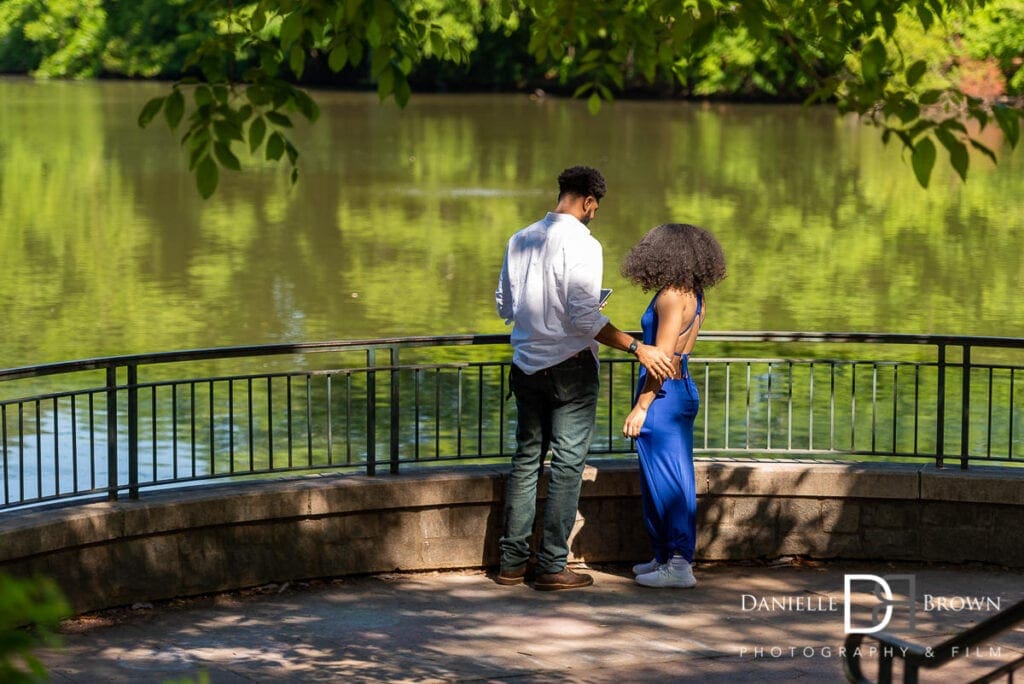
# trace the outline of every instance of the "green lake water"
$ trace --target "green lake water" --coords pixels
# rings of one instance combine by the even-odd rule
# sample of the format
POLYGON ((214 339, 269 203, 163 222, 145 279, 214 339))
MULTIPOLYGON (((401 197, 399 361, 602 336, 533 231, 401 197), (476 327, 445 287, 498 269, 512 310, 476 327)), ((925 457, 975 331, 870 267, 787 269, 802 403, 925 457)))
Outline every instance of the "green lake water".
POLYGON ((253 159, 242 174, 226 172, 215 198, 200 200, 175 135, 160 121, 149 131, 134 123, 144 101, 165 91, 160 83, 46 82, 0 79, 0 368, 107 355, 246 344, 506 331, 494 312, 493 293, 507 236, 554 206, 558 171, 577 162, 600 167, 610 188, 592 228, 605 247, 605 286, 616 290, 605 311, 619 327, 634 330, 649 296, 624 281, 617 270, 623 254, 652 226, 668 221, 700 224, 717 234, 729 259, 729 277, 710 294, 706 330, 864 331, 1024 336, 1024 319, 1017 314, 1024 268, 1018 237, 1024 230, 1024 162, 991 130, 986 142, 1001 154, 997 167, 976 154, 966 185, 951 172, 942 151, 930 189, 921 190, 898 146, 883 146, 878 131, 828 108, 620 101, 591 116, 582 102, 511 95, 447 96, 416 94, 404 111, 365 93, 313 92, 323 114, 319 123, 296 130, 302 178, 291 188, 286 170, 253 159))

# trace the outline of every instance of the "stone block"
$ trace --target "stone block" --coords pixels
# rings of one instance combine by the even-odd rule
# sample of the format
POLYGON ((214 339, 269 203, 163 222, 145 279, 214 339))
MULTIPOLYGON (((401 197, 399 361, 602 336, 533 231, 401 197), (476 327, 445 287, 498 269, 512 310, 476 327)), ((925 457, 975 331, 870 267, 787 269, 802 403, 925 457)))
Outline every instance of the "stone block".
POLYGON ((497 556, 491 561, 484 552, 484 547, 478 539, 469 539, 460 537, 426 539, 422 541, 419 555, 422 565, 421 569, 452 568, 479 567, 487 565, 497 561, 497 556))
POLYGON ((922 526, 949 529, 957 528, 977 530, 989 529, 992 525, 992 518, 989 506, 971 505, 942 501, 925 501, 920 504, 920 522, 922 526))
POLYGON ((861 527, 864 508, 859 502, 837 499, 822 499, 818 502, 820 509, 820 524, 823 531, 831 533, 856 533, 861 527))
POLYGON ((926 468, 922 470, 921 498, 928 500, 953 501, 1024 506, 1024 471, 1018 468, 979 466, 972 470, 964 471, 954 467, 944 469, 926 468))
POLYGON ((769 527, 774 528, 784 507, 784 503, 780 498, 768 497, 738 496, 729 499, 725 506, 727 513, 726 520, 731 524, 737 526, 759 528, 769 527))
POLYGON ((829 557, 830 536, 818 528, 804 526, 787 530, 780 530, 777 551, 778 555, 808 555, 814 557, 829 557))
POLYGON ((884 501, 865 503, 861 507, 861 520, 864 527, 872 529, 877 528, 893 529, 916 528, 922 523, 923 508, 919 502, 884 501))
POLYGON ((911 560, 919 557, 921 544, 921 533, 915 529, 904 529, 898 530, 879 528, 866 529, 862 532, 863 548, 866 557, 870 557, 894 560, 911 560))
POLYGON ((762 461, 755 464, 721 464, 708 468, 709 492, 716 494, 740 493, 759 496, 799 496, 841 498, 866 496, 873 498, 917 498, 919 494, 919 467, 898 465, 816 464, 762 461))
POLYGON ((696 557, 701 560, 723 560, 754 557, 749 528, 723 524, 710 528, 698 527, 698 541, 696 549, 696 557))
POLYGON ((710 495, 698 500, 697 514, 698 520, 698 527, 705 527, 729 524, 730 506, 731 498, 724 496, 712 496, 710 495))
POLYGON ((84 505, 79 508, 59 508, 50 510, 9 513, 0 518, 0 562, 77 546, 116 540, 125 537, 123 507, 117 502, 104 502, 84 505))
POLYGON ((583 472, 581 498, 621 497, 640 497, 640 483, 637 463, 635 459, 591 459, 583 472))

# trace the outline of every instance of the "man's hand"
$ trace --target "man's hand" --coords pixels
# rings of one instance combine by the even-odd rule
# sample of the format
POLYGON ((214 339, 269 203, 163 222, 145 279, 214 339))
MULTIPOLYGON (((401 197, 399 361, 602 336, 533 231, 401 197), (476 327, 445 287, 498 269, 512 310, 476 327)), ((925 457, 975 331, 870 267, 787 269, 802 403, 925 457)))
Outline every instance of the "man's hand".
POLYGON ((662 381, 668 378, 672 375, 674 368, 672 357, 654 345, 639 344, 635 353, 639 361, 648 371, 653 376, 657 379, 662 381))

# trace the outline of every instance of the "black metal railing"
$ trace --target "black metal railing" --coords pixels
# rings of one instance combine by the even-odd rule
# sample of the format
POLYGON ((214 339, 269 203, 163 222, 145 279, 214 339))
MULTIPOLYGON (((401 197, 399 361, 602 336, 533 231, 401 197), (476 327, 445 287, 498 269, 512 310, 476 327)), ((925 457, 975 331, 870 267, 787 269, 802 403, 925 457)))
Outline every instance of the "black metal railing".
MULTIPOLYGON (((871 634, 856 633, 848 635, 843 653, 845 671, 848 681, 858 684, 870 684, 871 680, 866 677, 862 667, 863 653, 869 652, 877 654, 877 673, 875 681, 879 684, 890 684, 893 680, 894 662, 898 659, 903 661, 903 683, 916 684, 921 669, 938 669, 957 659, 967 657, 973 648, 978 651, 979 645, 1011 630, 1024 621, 1024 601, 1019 601, 1010 607, 935 646, 926 646, 906 641, 893 635, 882 632, 871 634), (873 638, 878 644, 873 650, 861 647, 865 637, 873 638)), ((1012 661, 1003 664, 982 676, 972 680, 972 684, 997 681, 1005 677, 1008 682, 1013 682, 1013 673, 1024 668, 1024 656, 1020 656, 1012 661)))
MULTIPOLYGON (((510 352, 507 335, 457 335, 223 348, 103 358, 0 370, 0 444, 3 476, 0 509, 74 498, 138 496, 140 489, 202 482, 221 478, 260 477, 324 469, 398 472, 402 465, 506 459, 514 447, 514 403, 506 401, 510 352)), ((1024 367, 1024 339, 914 335, 758 332, 706 332, 689 367, 702 395, 702 413, 694 430, 697 453, 773 457, 865 458, 932 462, 941 467, 953 460, 962 468, 981 463, 1012 465, 1021 461, 1024 448, 1021 395, 1015 388, 1024 367)), ((612 351, 602 362, 602 392, 592 453, 605 455, 632 454, 634 445, 619 432, 631 403, 638 371, 634 358, 612 351)))

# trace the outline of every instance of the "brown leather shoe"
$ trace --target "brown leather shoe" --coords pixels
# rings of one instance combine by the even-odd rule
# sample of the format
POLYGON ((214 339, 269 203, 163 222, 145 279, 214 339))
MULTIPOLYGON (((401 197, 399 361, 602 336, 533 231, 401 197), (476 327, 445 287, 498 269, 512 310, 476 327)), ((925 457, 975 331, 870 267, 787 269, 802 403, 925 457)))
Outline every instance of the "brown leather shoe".
POLYGON ((582 588, 593 585, 593 577, 589 575, 580 573, 576 573, 566 567, 561 572, 555 573, 547 573, 538 575, 534 584, 535 589, 543 591, 551 591, 582 588))
POLYGON ((528 567, 528 564, 524 564, 517 568, 502 568, 499 573, 495 578, 496 583, 502 585, 510 586, 524 583, 528 567))

